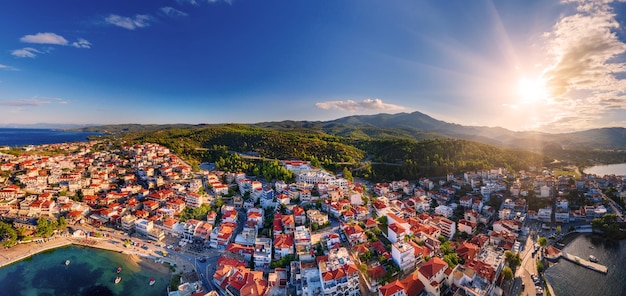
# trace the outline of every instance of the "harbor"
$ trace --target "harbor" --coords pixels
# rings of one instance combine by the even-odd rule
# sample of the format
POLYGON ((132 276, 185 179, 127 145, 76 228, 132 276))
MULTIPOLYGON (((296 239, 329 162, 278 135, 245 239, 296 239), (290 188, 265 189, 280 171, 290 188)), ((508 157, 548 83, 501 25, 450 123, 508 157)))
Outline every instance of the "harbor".
POLYGON ((579 257, 579 256, 572 255, 566 252, 561 251, 561 258, 565 259, 569 261, 577 264, 587 268, 604 274, 608 273, 608 268, 604 265, 592 262, 579 257))
POLYGON ((545 258, 551 261, 557 261, 560 257, 571 262, 592 270, 605 274, 609 273, 608 272, 608 267, 598 263, 590 261, 591 260, 597 261, 597 258, 594 256, 590 256, 590 260, 587 260, 575 255, 570 254, 566 252, 550 246, 546 249, 545 258))

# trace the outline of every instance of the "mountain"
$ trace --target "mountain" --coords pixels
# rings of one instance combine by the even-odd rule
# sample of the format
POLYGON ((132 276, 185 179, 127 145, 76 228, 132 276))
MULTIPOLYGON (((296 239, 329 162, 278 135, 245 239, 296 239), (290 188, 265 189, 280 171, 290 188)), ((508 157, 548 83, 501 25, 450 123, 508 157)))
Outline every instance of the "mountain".
POLYGON ((346 117, 327 122, 326 124, 342 124, 362 128, 379 128, 389 130, 403 131, 407 134, 419 135, 418 140, 426 133, 430 134, 474 141, 497 146, 519 148, 536 151, 560 149, 574 150, 578 149, 593 150, 597 149, 604 150, 626 150, 626 129, 621 127, 603 128, 569 133, 553 134, 533 131, 523 132, 516 132, 499 127, 465 126, 441 121, 419 112, 408 113, 365 115, 359 115, 346 117))
MULTIPOLYGON (((355 115, 328 121, 295 121, 291 120, 275 122, 264 122, 246 125, 247 126, 287 132, 295 132, 311 135, 330 135, 356 139, 409 139, 418 140, 444 138, 450 138, 468 140, 501 147, 521 149, 537 152, 556 154, 564 150, 626 150, 626 129, 621 127, 603 128, 567 133, 553 134, 534 131, 518 132, 499 127, 465 126, 439 120, 420 112, 407 113, 364 115, 355 115)), ((185 124, 153 125, 125 124, 83 128, 82 131, 99 132, 117 134, 132 132, 153 131, 176 128, 198 128, 216 126, 223 126, 223 124, 201 124, 197 125, 185 124)))

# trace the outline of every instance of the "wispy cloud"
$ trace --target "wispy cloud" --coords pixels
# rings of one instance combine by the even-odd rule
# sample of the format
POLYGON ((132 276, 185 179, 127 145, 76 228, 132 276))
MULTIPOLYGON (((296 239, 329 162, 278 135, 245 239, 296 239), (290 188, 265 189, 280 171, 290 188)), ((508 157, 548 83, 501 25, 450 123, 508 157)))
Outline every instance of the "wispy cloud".
POLYGON ((54 33, 46 32, 48 33, 39 33, 32 35, 26 35, 20 38, 20 41, 25 43, 46 44, 63 45, 67 45, 69 41, 62 36, 58 35, 54 33))
POLYGON ((33 98, 34 99, 20 99, 10 100, 0 101, 0 105, 5 106, 20 107, 24 107, 28 106, 33 107, 38 107, 50 103, 50 101, 33 98))
POLYGON ((0 101, 0 106, 23 107, 38 107, 43 106, 49 104, 53 104, 55 103, 64 105, 69 103, 68 101, 61 98, 38 97, 34 97, 29 99, 20 99, 8 100, 0 101))
POLYGON ((17 71, 18 69, 12 66, 4 65, 5 64, 0 64, 0 70, 6 70, 13 71, 17 71))
POLYGON ((78 48, 91 48, 92 44, 88 41, 84 39, 80 38, 78 40, 72 43, 72 46, 78 48))
POLYGON ((25 47, 27 48, 17 49, 12 51, 11 54, 14 56, 22 58, 34 58, 38 55, 36 54, 42 53, 42 52, 36 49, 29 47, 25 47))
POLYGON ((548 51, 554 61, 546 68, 543 74, 548 88, 557 103, 555 107, 559 113, 548 125, 589 123, 593 119, 602 118, 602 112, 611 109, 626 109, 626 79, 618 74, 626 72, 626 63, 621 58, 626 51, 626 43, 619 39, 616 33, 620 28, 612 7, 613 0, 566 0, 562 2, 576 3, 578 9, 572 15, 563 15, 553 27, 552 31, 544 34, 547 39, 548 51), (579 120, 573 120, 574 116, 579 120))
POLYGON ((151 22, 153 21, 153 17, 149 15, 141 14, 136 15, 133 17, 128 17, 112 14, 105 18, 105 21, 110 24, 127 29, 134 30, 138 28, 142 28, 150 26, 151 22))
MULTIPOLYGON (((78 48, 91 48, 92 44, 88 41, 86 39, 80 38, 75 42, 69 43, 67 39, 60 35, 51 32, 41 33, 41 32, 36 34, 30 35, 26 35, 20 38, 20 42, 35 44, 57 45, 64 46, 72 46, 78 48)), ((37 54, 44 53, 40 50, 30 47, 25 47, 27 48, 18 49, 11 51, 13 56, 25 58, 23 57, 33 58, 37 56, 37 54)), ((49 47, 44 51, 48 52, 53 48, 49 47)))
POLYGON ((359 102, 351 100, 319 102, 315 104, 315 107, 322 109, 335 109, 343 111, 354 112, 361 110, 401 110, 405 109, 404 107, 397 105, 385 103, 380 99, 364 99, 363 101, 359 102))
POLYGON ((197 6, 203 3, 211 3, 224 2, 228 4, 232 4, 233 1, 231 0, 175 0, 180 4, 190 4, 196 6, 197 6))
POLYGON ((161 7, 160 10, 163 14, 169 17, 183 17, 188 16, 188 14, 184 12, 171 7, 161 7))

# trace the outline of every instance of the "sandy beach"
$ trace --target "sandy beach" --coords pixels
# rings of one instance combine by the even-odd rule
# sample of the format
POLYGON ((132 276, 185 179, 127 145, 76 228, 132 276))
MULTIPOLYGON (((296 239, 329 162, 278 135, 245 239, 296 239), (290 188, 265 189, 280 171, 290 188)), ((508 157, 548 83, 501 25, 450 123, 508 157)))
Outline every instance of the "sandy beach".
POLYGON ((39 243, 34 242, 19 244, 11 248, 0 251, 0 268, 1 268, 39 253, 54 249, 71 245, 85 246, 95 248, 126 254, 130 262, 134 262, 138 268, 145 268, 163 274, 171 275, 170 265, 160 263, 163 261, 174 264, 178 267, 185 265, 185 262, 181 261, 177 256, 166 258, 158 258, 153 252, 151 255, 151 250, 146 250, 138 248, 125 248, 121 242, 106 238, 91 238, 69 237, 58 236, 52 238, 47 241, 39 243), (162 259, 157 263, 156 259, 162 259))

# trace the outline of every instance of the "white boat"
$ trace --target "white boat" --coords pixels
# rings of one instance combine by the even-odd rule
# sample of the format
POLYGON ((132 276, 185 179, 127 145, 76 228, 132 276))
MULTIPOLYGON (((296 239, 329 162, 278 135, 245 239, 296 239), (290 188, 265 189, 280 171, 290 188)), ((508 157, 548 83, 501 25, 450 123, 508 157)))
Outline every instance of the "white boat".
POLYGON ((151 278, 149 284, 151 286, 153 286, 155 283, 155 278, 151 278))
POLYGON ((116 276, 115 283, 116 284, 117 284, 121 281, 121 277, 119 275, 117 278, 116 276))
POLYGON ((598 259, 594 256, 593 255, 589 255, 589 260, 592 262, 597 263, 598 261, 598 259))
POLYGON ((70 260, 66 260, 65 263, 66 267, 67 266, 70 264, 70 260))

